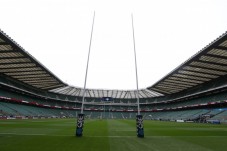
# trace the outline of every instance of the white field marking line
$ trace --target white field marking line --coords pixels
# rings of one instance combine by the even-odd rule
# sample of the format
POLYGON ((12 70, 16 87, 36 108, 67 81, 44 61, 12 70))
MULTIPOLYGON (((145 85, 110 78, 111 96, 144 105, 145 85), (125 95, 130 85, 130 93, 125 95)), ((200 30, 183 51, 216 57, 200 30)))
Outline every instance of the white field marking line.
MULTIPOLYGON (((187 137, 185 138, 190 137, 227 137, 227 136, 146 136, 146 135, 143 137, 148 138, 164 138, 179 137, 187 137)), ((98 137, 102 138, 100 137, 107 138, 137 138, 136 134, 135 136, 83 136, 85 137, 89 137, 100 138, 98 137)))
MULTIPOLYGON (((41 134, 27 134, 13 133, 0 133, 0 135, 9 135, 24 136, 75 136, 73 135, 55 135, 41 134)), ((84 135, 83 137, 89 137, 94 138, 92 137, 97 138, 112 138, 113 137, 113 138, 128 137, 133 137, 135 136, 88 136, 84 135)))
POLYGON ((136 133, 136 130, 111 130, 114 131, 120 131, 118 132, 123 131, 135 131, 136 133))
POLYGON ((23 136, 74 136, 72 135, 56 135, 42 134, 28 134, 14 133, 0 133, 0 135, 10 135, 23 136))
MULTIPOLYGON (((28 134, 12 133, 0 133, 0 135, 10 135, 25 136, 57 136, 61 137, 62 136, 62 137, 69 136, 73 136, 75 135, 57 135, 41 134, 28 134)), ((146 138, 163 138, 178 137, 227 137, 227 136, 147 136, 145 135, 146 138)), ((136 135, 134 136, 93 136, 85 135, 82 137, 101 138, 134 138, 138 137, 136 135)))
POLYGON ((0 135, 18 135, 31 136, 43 136, 47 134, 26 134, 12 133, 0 133, 0 135))
POLYGON ((51 122, 49 121, 28 121, 31 122, 51 122))

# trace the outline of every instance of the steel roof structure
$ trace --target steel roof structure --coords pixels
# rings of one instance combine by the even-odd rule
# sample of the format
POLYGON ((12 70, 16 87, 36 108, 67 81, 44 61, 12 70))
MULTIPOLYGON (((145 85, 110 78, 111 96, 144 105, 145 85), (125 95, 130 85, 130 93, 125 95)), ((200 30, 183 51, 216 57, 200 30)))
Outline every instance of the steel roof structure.
MULTIPOLYGON (((86 89, 85 96, 86 97, 92 97, 96 98, 109 97, 121 99, 135 99, 136 97, 137 90, 110 90, 92 89, 86 89)), ((51 92, 59 93, 61 94, 74 96, 78 96, 82 97, 83 95, 84 90, 82 88, 78 88, 71 86, 66 86, 66 87, 54 89, 55 90, 51 90, 51 92)), ((137 92, 139 92, 139 98, 148 98, 162 96, 162 94, 151 90, 145 89, 141 89, 137 92)))
POLYGON ((203 84, 209 81, 214 80, 227 74, 227 32, 208 45, 192 57, 184 63, 175 69, 159 81, 150 87, 146 88, 163 94, 171 94, 180 92, 187 89, 192 88, 198 85, 203 84))
MULTIPOLYGON (((175 69, 159 81, 153 85, 147 88, 139 90, 139 98, 148 98, 155 97, 177 93, 186 90, 190 89, 194 87, 208 82, 227 75, 227 32, 221 36, 211 43, 204 48, 188 60, 175 69)), ((66 95, 83 97, 82 96, 84 90, 82 88, 70 86, 63 82, 43 65, 39 62, 8 36, 0 30, 0 74, 6 76, 10 77, 23 83, 38 89, 66 95)), ((122 99, 135 99, 136 97, 137 90, 112 90, 90 89, 86 89, 85 97, 97 98, 106 97, 110 97, 122 99)))
POLYGON ((33 57, 14 41, 8 36, 3 32, 0 29, 0 74, 11 77, 12 78, 38 89, 47 90, 65 86, 67 84, 65 84, 44 66, 33 57))
MULTIPOLYGON (((14 79, 36 88, 44 90, 47 90, 51 92, 62 94, 82 97, 83 88, 78 88, 70 86, 64 83, 56 76, 43 65, 27 52, 19 45, 8 36, 4 32, 0 30, 0 74, 3 74, 4 76, 8 76, 14 79)), ((90 89, 86 89, 85 97, 109 97, 118 98, 131 99, 136 98, 136 90, 106 90, 90 89)), ((139 91, 139 98, 147 98, 159 96, 162 96, 162 94, 151 90, 144 89, 139 91)))

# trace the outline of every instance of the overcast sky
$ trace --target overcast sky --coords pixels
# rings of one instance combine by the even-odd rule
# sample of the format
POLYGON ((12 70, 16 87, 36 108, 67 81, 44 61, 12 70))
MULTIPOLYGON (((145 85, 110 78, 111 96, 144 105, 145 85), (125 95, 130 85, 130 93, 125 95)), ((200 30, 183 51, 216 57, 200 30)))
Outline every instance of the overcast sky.
POLYGON ((52 72, 63 81, 69 84, 78 87, 83 87, 86 67, 93 13, 96 12, 93 37, 87 83, 87 88, 112 89, 136 89, 136 83, 133 46, 131 18, 131 13, 133 13, 134 19, 135 36, 138 68, 139 88, 145 88, 152 85, 203 48, 227 30, 227 0, 124 0, 21 0, 0 0, 0 28, 52 72))

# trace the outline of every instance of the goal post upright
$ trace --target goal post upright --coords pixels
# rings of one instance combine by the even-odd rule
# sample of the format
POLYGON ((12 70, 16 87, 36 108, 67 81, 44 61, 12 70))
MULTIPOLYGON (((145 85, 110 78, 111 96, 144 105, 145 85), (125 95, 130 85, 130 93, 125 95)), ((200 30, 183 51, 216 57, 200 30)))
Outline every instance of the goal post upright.
POLYGON ((135 42, 135 36, 134 29, 133 14, 131 14, 132 24, 133 39, 134 53, 135 66, 136 78, 136 84, 137 88, 136 90, 137 106, 137 112, 136 121, 137 133, 137 137, 143 138, 144 136, 143 118, 144 117, 140 114, 140 110, 139 95, 138 80, 137 65, 136 49, 135 42))
POLYGON ((85 97, 86 91, 86 87, 87 79, 88 71, 89 63, 90 53, 92 41, 93 31, 95 16, 95 12, 94 12, 92 24, 91 35, 90 34, 89 50, 88 52, 87 63, 85 77, 83 92, 82 103, 81 108, 81 112, 82 113, 78 114, 77 118, 77 122, 76 133, 75 135, 79 137, 81 137, 83 134, 84 117, 84 112, 83 114, 84 108, 85 97))

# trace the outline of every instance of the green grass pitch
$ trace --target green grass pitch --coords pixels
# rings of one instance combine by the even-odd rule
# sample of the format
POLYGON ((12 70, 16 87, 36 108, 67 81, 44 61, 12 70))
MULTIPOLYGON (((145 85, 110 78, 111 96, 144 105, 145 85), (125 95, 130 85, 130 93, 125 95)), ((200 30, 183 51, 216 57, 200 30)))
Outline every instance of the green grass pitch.
POLYGON ((76 151, 182 151, 223 151, 227 150, 227 125, 213 125, 209 124, 187 123, 164 122, 144 120, 145 138, 137 138, 136 133, 135 120, 85 120, 84 136, 80 138, 74 136, 75 132, 75 119, 44 119, 42 120, 0 120, 0 151, 76 151))

